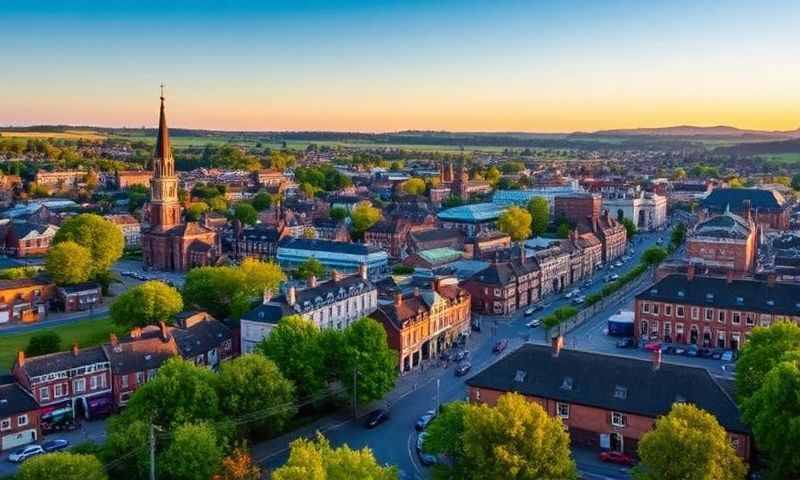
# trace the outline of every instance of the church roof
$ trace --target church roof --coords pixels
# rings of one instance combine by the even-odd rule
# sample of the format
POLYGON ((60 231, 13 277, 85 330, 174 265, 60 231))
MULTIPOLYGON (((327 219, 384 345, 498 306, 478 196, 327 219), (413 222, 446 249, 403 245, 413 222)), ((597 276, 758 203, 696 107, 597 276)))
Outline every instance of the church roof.
POLYGON ((159 128, 154 155, 154 158, 161 159, 169 158, 171 155, 171 149, 168 128, 165 115, 165 100, 162 91, 162 95, 160 98, 161 102, 160 111, 159 128))

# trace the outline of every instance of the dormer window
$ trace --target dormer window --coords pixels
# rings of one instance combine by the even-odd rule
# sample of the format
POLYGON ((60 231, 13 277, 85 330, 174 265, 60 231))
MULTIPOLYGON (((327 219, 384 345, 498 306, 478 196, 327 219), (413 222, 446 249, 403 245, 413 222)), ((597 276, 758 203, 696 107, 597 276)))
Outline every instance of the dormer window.
POLYGON ((774 300, 770 299, 768 299, 766 303, 767 303, 768 306, 774 306, 775 304, 774 300))
POLYGON ((564 377, 564 378, 561 385, 561 389, 570 391, 573 390, 574 382, 573 378, 571 377, 564 377))
POLYGON ((627 398, 627 387, 626 387, 619 385, 615 386, 614 394, 614 398, 621 399, 623 400, 627 398))
POLYGON ((736 299, 736 303, 740 305, 741 305, 745 302, 744 301, 743 297, 737 297, 736 299))
POLYGON ((713 302, 714 298, 714 294, 712 293, 707 293, 705 297, 707 302, 713 302))
POLYGON ((683 297, 685 296, 685 292, 683 290, 679 290, 677 293, 678 297, 684 298, 683 297))

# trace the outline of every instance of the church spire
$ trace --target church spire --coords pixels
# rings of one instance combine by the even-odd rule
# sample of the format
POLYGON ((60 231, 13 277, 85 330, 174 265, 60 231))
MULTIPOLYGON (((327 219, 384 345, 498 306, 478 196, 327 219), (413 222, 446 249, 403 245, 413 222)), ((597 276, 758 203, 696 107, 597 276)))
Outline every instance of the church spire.
POLYGON ((169 135, 165 114, 165 107, 164 86, 162 83, 161 90, 160 102, 161 100, 160 111, 159 128, 154 156, 155 159, 164 159, 171 158, 171 151, 169 135))

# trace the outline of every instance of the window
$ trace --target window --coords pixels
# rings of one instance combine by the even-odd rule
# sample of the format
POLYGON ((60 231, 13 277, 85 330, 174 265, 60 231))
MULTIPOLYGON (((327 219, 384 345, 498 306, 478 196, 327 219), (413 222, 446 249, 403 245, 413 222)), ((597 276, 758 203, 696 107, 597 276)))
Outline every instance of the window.
POLYGON ((557 402, 557 413, 559 417, 565 419, 569 418, 569 407, 570 407, 568 403, 565 403, 557 402))
POLYGON ((697 307, 691 307, 691 317, 693 320, 697 320, 699 317, 699 308, 697 307))
POLYGON ((627 398, 627 388, 623 386, 617 385, 615 388, 614 394, 614 398, 623 399, 623 400, 627 398))
POLYGON ((50 392, 49 387, 42 387, 39 389, 39 393, 40 401, 48 401, 50 398, 50 392))
POLYGON ((707 321, 711 321, 713 320, 714 312, 712 309, 705 309, 705 320, 707 321))
POLYGON ((5 418, 0 421, 0 430, 10 430, 11 428, 11 419, 9 418, 5 418))
POLYGON ((752 314, 750 313, 746 313, 746 325, 749 326, 753 326, 754 324, 754 319, 752 314))
POLYGON ((97 376, 94 376, 90 377, 90 389, 92 390, 96 390, 98 387, 98 380, 97 376))
POLYGON ((54 397, 57 398, 63 397, 65 394, 64 389, 64 385, 62 384, 56 384, 54 387, 54 397))
POLYGON ((665 315, 668 316, 672 316, 672 305, 665 305, 664 310, 665 315))
POLYGON ((123 375, 121 378, 121 387, 124 388, 128 388, 128 377, 127 375, 123 375))
POLYGON ((725 323, 726 319, 725 318, 725 311, 721 310, 719 311, 718 312, 718 322, 721 323, 725 323))
POLYGON ((136 381, 138 385, 140 385, 144 383, 144 376, 143 372, 136 372, 136 381))
POLYGON ((25 414, 17 417, 17 423, 18 427, 26 426, 28 423, 28 416, 29 415, 25 414))
POLYGON ((646 302, 645 301, 642 305, 642 312, 645 313, 649 313, 650 311, 650 304, 646 302))
POLYGON ((653 313, 654 315, 658 315, 660 310, 660 305, 656 303, 657 304, 653 304, 653 313))
POLYGON ((731 445, 734 450, 738 450, 739 446, 739 438, 737 437, 730 437, 730 441, 731 445))
POLYGON ((620 427, 624 427, 625 425, 625 415, 619 412, 612 412, 611 415, 611 424, 614 426, 620 427))
POLYGON ((85 392, 85 380, 84 378, 80 378, 73 381, 73 389, 75 393, 80 393, 85 392))
POLYGON ((684 307, 682 306, 677 306, 676 309, 676 316, 680 318, 683 318, 684 316, 684 307))
POLYGON ((732 324, 739 325, 741 322, 741 316, 740 312, 733 312, 732 317, 732 324))
POLYGON ((667 337, 671 336, 671 322, 667 322, 669 321, 665 322, 664 323, 664 336, 667 337))

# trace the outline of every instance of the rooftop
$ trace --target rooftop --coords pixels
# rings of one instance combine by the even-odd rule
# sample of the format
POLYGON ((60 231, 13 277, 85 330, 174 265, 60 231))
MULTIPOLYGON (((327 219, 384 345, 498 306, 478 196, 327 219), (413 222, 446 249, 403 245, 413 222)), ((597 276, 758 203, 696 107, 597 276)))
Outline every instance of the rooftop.
POLYGON ((494 203, 478 203, 450 208, 439 212, 438 216, 439 220, 474 223, 497 220, 507 207, 498 205, 494 203))

